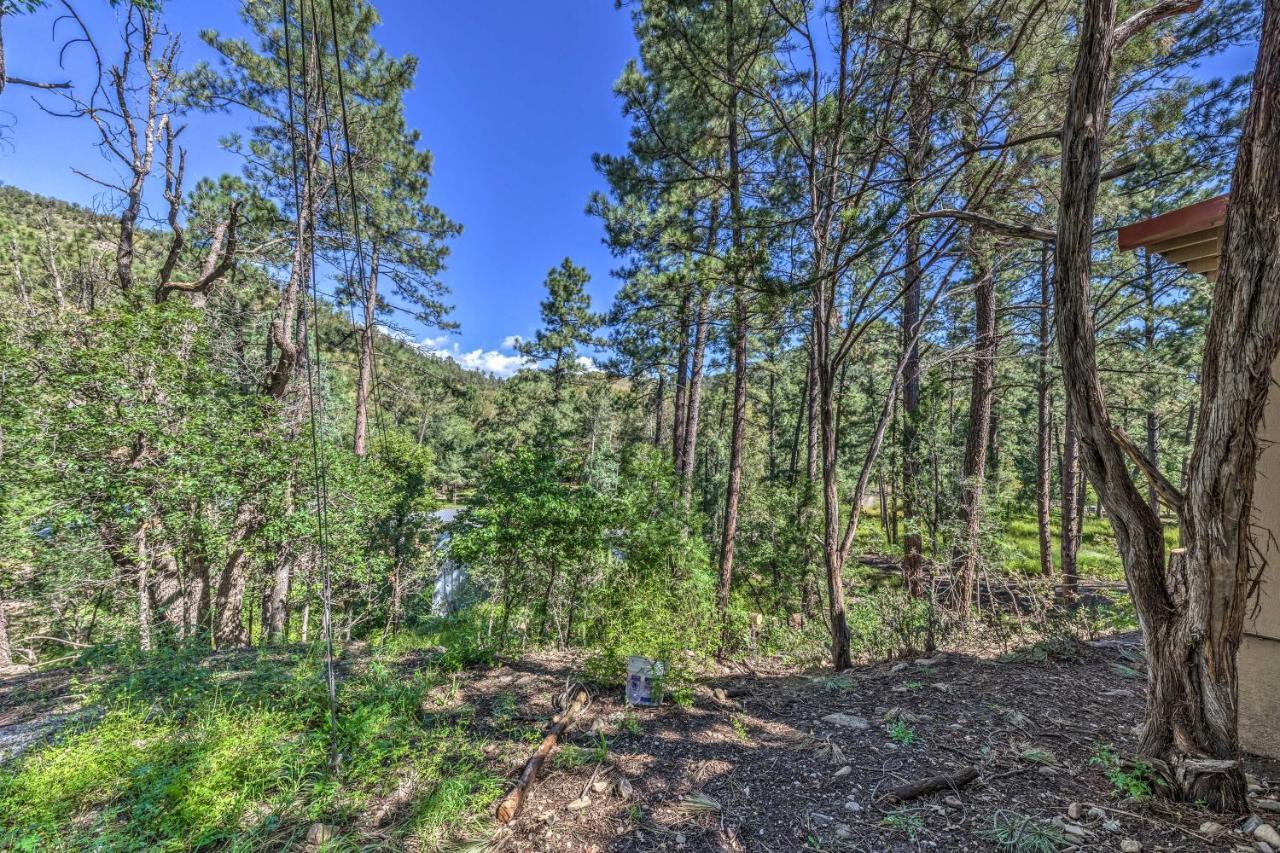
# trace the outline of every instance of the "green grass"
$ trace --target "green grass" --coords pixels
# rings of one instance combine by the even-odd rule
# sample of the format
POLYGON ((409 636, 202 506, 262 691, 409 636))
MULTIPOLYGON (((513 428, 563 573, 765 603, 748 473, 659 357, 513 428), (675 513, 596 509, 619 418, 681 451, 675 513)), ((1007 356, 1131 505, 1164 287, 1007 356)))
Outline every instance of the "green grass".
MULTIPOLYGON (((1015 573, 1034 575, 1040 572, 1038 522, 1033 512, 1024 514, 1008 515, 993 521, 995 528, 987 538, 985 553, 989 561, 1015 573)), ((1079 577, 1111 582, 1124 581, 1123 570, 1110 520, 1096 518, 1089 512, 1083 522, 1080 549, 1077 557, 1079 577)), ((864 510, 859 523, 856 549, 875 553, 899 554, 901 546, 888 545, 878 512, 864 510)), ((875 588, 885 581, 877 570, 854 565, 849 567, 848 576, 853 583, 875 588)), ((1060 517, 1055 513, 1051 518, 1052 536, 1055 570, 1058 565, 1061 546, 1060 517)), ((1176 524, 1165 527, 1166 548, 1177 547, 1178 533, 1176 524)), ((930 544, 926 539, 926 551, 930 544)))
POLYGON ((189 647, 95 663, 84 677, 90 685, 87 704, 104 709, 102 715, 60 733, 54 741, 0 767, 0 848, 24 850, 275 850, 300 842, 314 820, 337 825, 342 843, 359 841, 352 831, 406 775, 418 780, 417 794, 393 834, 432 846, 477 826, 504 784, 488 770, 480 741, 466 718, 435 719, 420 707, 427 691, 447 680, 447 670, 461 660, 442 655, 439 666, 396 668, 395 662, 415 647, 429 648, 438 637, 431 633, 401 637, 371 658, 346 664, 341 684, 337 746, 343 757, 337 776, 328 771, 329 732, 322 659, 310 649, 214 655, 189 647))
MULTIPOLYGON (((1080 548, 1077 558, 1079 575, 1083 578, 1117 582, 1124 580, 1123 569, 1110 521, 1105 518, 1099 519, 1090 514, 1085 517, 1082 529, 1080 548)), ((1029 574, 1039 573, 1039 536, 1037 519, 1032 515, 1012 517, 1003 521, 1001 540, 1006 546, 1005 563, 1010 569, 1029 574)), ((1056 514, 1052 517, 1053 549, 1056 570, 1061 547, 1060 518, 1056 514)), ((1178 535, 1177 526, 1165 526, 1166 548, 1177 547, 1178 535)))

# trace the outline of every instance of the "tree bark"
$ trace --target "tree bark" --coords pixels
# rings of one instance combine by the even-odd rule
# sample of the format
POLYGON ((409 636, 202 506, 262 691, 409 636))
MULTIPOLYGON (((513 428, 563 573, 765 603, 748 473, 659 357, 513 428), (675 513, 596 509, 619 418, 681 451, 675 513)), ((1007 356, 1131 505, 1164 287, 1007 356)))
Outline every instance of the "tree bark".
POLYGON ((683 435, 684 445, 681 456, 680 480, 683 506, 687 509, 691 502, 693 476, 700 422, 704 359, 708 333, 710 304, 708 291, 704 290, 701 294, 696 322, 687 395, 687 411, 683 435))
POLYGON ((152 651, 153 620, 151 606, 151 591, 150 584, 151 578, 147 538, 148 523, 144 522, 139 528, 134 538, 134 557, 136 564, 136 571, 139 647, 142 652, 152 651))
POLYGON ((1143 631, 1149 666, 1147 714, 1138 752, 1166 778, 1160 793, 1236 813, 1247 809, 1244 775, 1238 761, 1236 652, 1241 641, 1249 586, 1250 514, 1258 451, 1258 429, 1271 384, 1271 368, 1280 349, 1280 157, 1280 0, 1266 0, 1250 108, 1243 125, 1224 228, 1220 275, 1213 299, 1203 361, 1199 426, 1189 468, 1187 493, 1174 496, 1188 548, 1175 551, 1166 567, 1162 524, 1131 477, 1122 437, 1112 425, 1099 382, 1089 288, 1093 217, 1110 102, 1111 61, 1118 45, 1145 23, 1195 6, 1160 2, 1116 28, 1114 0, 1088 0, 1081 20, 1080 41, 1062 139, 1063 163, 1055 263, 1055 296, 1064 375, 1080 437, 1084 470, 1107 507, 1143 631))
MULTIPOLYGON (((9 636, 5 597, 0 593, 0 669, 11 667, 13 663, 11 642, 9 636)), ((0 67, 0 77, 4 71, 0 67)))
POLYGON ((371 246, 370 265, 364 297, 364 323, 362 327, 356 391, 356 411, 354 433, 354 452, 357 458, 364 459, 368 452, 368 412, 372 391, 374 364, 374 339, 376 331, 376 314, 378 295, 378 283, 380 246, 375 240, 371 246))
POLYGON ((1044 246, 1042 252, 1040 278, 1040 296, 1037 358, 1037 468, 1036 499, 1040 566, 1042 575, 1047 578, 1053 575, 1051 512, 1052 399, 1050 393, 1049 363, 1050 355, 1050 325, 1049 302, 1048 247, 1044 246))
POLYGON ((727 120, 728 130, 729 193, 733 291, 735 312, 733 348, 734 370, 733 413, 731 431, 728 479, 722 532, 717 603, 722 625, 727 630, 727 614, 733 578, 735 548, 741 490, 746 421, 748 317, 741 252, 744 242, 739 153, 739 127, 738 104, 740 95, 736 80, 737 68, 735 52, 736 43, 734 0, 726 0, 726 65, 730 90, 727 120))
POLYGON ((242 610, 250 566, 249 541, 261 526, 263 519, 251 501, 246 501, 239 507, 234 521, 229 544, 230 550, 226 565, 219 580, 215 603, 214 643, 219 648, 246 644, 247 639, 242 610))
POLYGON ((1080 496, 1080 447, 1070 395, 1064 401, 1064 421, 1062 457, 1061 461, 1060 560, 1061 584, 1059 589, 1063 602, 1072 602, 1076 596, 1078 575, 1077 558, 1080 537, 1079 533, 1082 511, 1080 496))
POLYGON ((953 583, 950 594, 951 606, 966 612, 974 603, 980 543, 981 514, 991 426, 996 342, 995 284, 993 275, 983 262, 975 265, 975 347, 972 369, 968 427, 966 436, 960 504, 961 531, 953 569, 953 583))
POLYGON ((734 336, 734 384, 728 477, 722 533, 717 604, 722 623, 726 620, 733 577, 736 536, 742 485, 742 472, 745 437, 747 390, 747 311, 744 299, 739 295, 735 300, 737 305, 734 336))
POLYGON ((678 477, 683 468, 684 437, 687 415, 687 394, 690 348, 692 296, 694 287, 690 280, 684 284, 678 318, 678 337, 672 425, 672 453, 673 469, 678 477))

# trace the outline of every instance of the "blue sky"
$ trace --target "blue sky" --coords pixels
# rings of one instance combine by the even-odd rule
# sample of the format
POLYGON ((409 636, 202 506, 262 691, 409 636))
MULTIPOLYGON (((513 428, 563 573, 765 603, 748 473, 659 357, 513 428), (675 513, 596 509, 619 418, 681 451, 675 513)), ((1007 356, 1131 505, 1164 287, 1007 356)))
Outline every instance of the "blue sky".
MULTIPOLYGON (((408 98, 408 117, 436 158, 430 199, 463 227, 444 274, 462 331, 436 344, 470 365, 507 373, 515 364, 509 336, 530 334, 537 326, 543 276, 567 255, 591 271, 591 298, 603 311, 617 286, 608 273, 614 265, 597 221, 583 213, 590 192, 603 187, 590 162, 594 151, 622 151, 628 132, 611 85, 635 51, 629 12, 616 9, 612 0, 560 0, 554 3, 378 0, 384 24, 375 35, 394 54, 414 53, 422 60, 416 87, 408 98)), ((72 172, 73 165, 91 173, 105 169, 87 123, 47 116, 32 102, 30 90, 10 87, 0 101, 0 124, 7 125, 0 157, 0 181, 90 206, 106 202, 99 188, 72 172)), ((52 11, 4 21, 9 74, 35 79, 65 79, 79 74, 74 52, 67 72, 58 70, 52 11)), ((204 27, 239 34, 238 1, 168 0, 164 17, 171 29, 182 34, 184 64, 213 57, 197 36, 204 27)), ((232 116, 190 116, 187 125, 189 187, 198 175, 240 171, 239 159, 217 149, 215 140, 231 128, 232 116)), ((109 46, 114 14, 93 0, 91 24, 109 46)), ((417 328, 420 341, 437 334, 417 328)), ((44 96, 40 99, 55 106, 57 98, 44 96)))
MULTIPOLYGON (((376 0, 384 22, 376 36, 395 54, 413 53, 422 60, 416 87, 408 99, 408 116, 436 157, 431 200, 464 226, 443 277, 451 289, 461 333, 443 337, 433 330, 413 329, 415 337, 473 367, 508 374, 519 363, 511 347, 511 336, 528 336, 537 325, 544 273, 567 255, 592 273, 590 291, 598 311, 606 308, 617 285, 608 273, 615 263, 602 243, 600 223, 583 213, 589 194, 603 185, 591 164, 592 152, 622 152, 628 133, 611 85, 635 50, 629 12, 609 0, 430 2, 376 0)), ((11 86, 0 100, 0 181, 91 206, 107 201, 100 189, 72 172, 73 167, 100 174, 104 167, 87 122, 51 117, 34 105, 30 91, 11 86)), ((9 74, 35 79, 75 79, 84 69, 85 52, 72 51, 67 72, 57 68, 57 47, 69 32, 53 38, 54 11, 5 20, 5 36, 9 74)), ((241 34, 237 0, 167 0, 164 19, 184 40, 184 64, 214 57, 197 36, 203 27, 241 34)), ((217 148, 216 139, 235 127, 235 116, 192 115, 187 119, 188 177, 240 171, 239 159, 217 148)), ((1199 76, 1239 74, 1254 61, 1255 46, 1233 48, 1206 62, 1199 76)), ((105 46, 110 45, 114 13, 100 0, 80 3, 105 46)), ((55 106, 58 99, 45 95, 40 99, 55 106)))

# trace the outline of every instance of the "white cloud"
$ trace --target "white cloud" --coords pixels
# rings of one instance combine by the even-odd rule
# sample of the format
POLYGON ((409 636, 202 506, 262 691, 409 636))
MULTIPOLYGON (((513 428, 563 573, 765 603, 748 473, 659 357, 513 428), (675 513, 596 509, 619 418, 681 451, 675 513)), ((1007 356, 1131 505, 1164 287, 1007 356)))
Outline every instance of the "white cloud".
POLYGON ((524 339, 519 335, 510 335, 503 339, 501 346, 504 349, 515 349, 524 339))
MULTIPOLYGON (((463 353, 457 341, 451 341, 446 334, 423 340, 420 345, 424 350, 438 357, 450 359, 466 368, 490 373, 502 378, 510 377, 528 363, 522 355, 505 353, 498 350, 486 350, 478 348, 463 353)), ((512 349, 512 340, 519 336, 509 336, 503 340, 502 349, 512 349)))
POLYGON ((578 356, 576 360, 577 364, 583 369, 588 372, 599 372, 600 370, 593 359, 587 356, 578 356))

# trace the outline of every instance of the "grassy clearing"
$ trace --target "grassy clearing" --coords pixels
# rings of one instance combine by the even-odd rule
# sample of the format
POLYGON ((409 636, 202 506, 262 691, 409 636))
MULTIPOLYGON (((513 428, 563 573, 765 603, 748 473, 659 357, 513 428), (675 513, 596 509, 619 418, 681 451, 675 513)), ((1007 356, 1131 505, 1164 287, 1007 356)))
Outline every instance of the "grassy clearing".
MULTIPOLYGON (((0 769, 0 847, 22 850, 275 850, 302 839, 313 821, 360 828, 376 805, 407 776, 418 780, 418 794, 393 835, 429 849, 483 821, 484 808, 500 794, 504 782, 489 772, 467 716, 432 714, 422 708, 426 693, 446 682, 459 661, 444 656, 422 669, 396 667, 404 655, 437 645, 438 633, 402 636, 361 661, 344 661, 337 740, 342 759, 339 775, 328 773, 329 734, 322 659, 309 650, 216 654, 190 647, 157 652, 146 658, 96 662, 86 673, 88 704, 104 709, 96 720, 62 732, 55 741, 0 769)), ((330 847, 342 849, 341 837, 330 847)))

